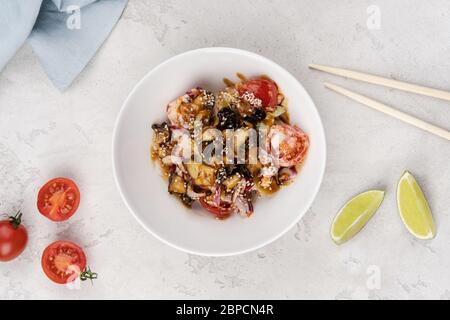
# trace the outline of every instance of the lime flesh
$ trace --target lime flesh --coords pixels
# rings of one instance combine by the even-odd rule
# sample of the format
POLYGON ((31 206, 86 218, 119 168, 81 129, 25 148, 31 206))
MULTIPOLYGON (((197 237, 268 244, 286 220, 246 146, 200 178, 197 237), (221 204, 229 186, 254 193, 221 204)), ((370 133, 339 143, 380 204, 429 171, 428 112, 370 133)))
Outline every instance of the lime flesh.
POLYGON ((371 218, 377 210, 384 198, 384 191, 376 190, 370 190, 356 196, 346 203, 337 214, 332 224, 331 233, 332 240, 337 244, 341 244, 347 241, 356 235, 365 225, 371 218))
POLYGON ((430 208, 421 188, 414 177, 410 172, 406 171, 401 177, 397 187, 397 201, 399 213, 402 220, 409 232, 416 237, 420 239, 431 239, 435 237, 436 229, 430 208))

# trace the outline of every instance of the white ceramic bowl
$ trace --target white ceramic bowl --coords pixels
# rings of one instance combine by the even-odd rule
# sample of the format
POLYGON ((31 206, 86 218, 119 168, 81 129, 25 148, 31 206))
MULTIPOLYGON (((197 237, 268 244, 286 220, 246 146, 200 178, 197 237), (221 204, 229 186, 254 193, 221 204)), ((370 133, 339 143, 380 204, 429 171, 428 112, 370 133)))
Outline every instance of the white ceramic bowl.
POLYGON ((113 157, 114 175, 122 197, 129 209, 142 226, 160 240, 178 249, 195 254, 211 256, 222 256, 238 254, 257 249, 275 240, 295 225, 308 209, 317 193, 325 170, 326 148, 324 132, 319 115, 313 102, 303 87, 289 72, 270 60, 254 53, 230 48, 206 48, 187 52, 171 58, 151 70, 134 88, 124 103, 117 120, 113 141, 113 157), (162 179, 159 166, 151 161, 149 152, 152 136, 151 126, 154 122, 166 120, 165 109, 168 102, 179 96, 192 87, 200 86, 212 90, 223 88, 222 78, 227 77, 234 80, 236 72, 240 72, 249 77, 265 74, 275 81, 288 99, 291 122, 298 125, 309 135, 311 144, 308 156, 296 181, 269 198, 263 198, 255 200, 254 213, 248 220, 237 215, 224 220, 216 220, 200 208, 188 209, 167 192, 167 181, 162 179))

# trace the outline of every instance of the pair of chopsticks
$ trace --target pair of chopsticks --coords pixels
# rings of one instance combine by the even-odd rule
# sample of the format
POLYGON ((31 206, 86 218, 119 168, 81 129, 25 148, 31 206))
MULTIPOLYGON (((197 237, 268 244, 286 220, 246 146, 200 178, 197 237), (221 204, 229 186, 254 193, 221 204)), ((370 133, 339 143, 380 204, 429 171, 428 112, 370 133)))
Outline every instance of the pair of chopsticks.
MULTIPOLYGON (((440 90, 418 85, 373 75, 350 70, 314 64, 308 66, 313 69, 344 77, 369 83, 374 84, 418 94, 450 101, 450 92, 440 90)), ((450 141, 450 131, 439 127, 398 110, 380 102, 365 96, 336 85, 329 83, 324 83, 325 87, 343 95, 353 100, 405 122, 417 127, 423 130, 450 141)))

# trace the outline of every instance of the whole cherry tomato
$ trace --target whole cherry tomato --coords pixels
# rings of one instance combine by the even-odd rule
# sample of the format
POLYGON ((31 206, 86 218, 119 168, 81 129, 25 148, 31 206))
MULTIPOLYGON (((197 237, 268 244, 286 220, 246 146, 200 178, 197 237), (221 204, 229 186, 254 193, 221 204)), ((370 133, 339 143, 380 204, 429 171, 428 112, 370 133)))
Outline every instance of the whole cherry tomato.
POLYGON ((26 246, 28 239, 28 234, 26 229, 21 223, 22 212, 18 212, 15 216, 11 216, 6 220, 0 221, 0 261, 9 261, 14 259, 22 253, 26 246))

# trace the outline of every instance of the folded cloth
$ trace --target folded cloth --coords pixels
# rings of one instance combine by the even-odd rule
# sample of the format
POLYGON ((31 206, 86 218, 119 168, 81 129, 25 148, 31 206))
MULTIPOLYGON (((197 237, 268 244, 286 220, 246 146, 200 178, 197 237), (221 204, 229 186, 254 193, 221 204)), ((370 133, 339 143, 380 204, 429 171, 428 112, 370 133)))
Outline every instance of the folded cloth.
POLYGON ((28 42, 38 57, 45 71, 53 83, 58 89, 63 90, 69 86, 90 60, 107 37, 123 12, 128 0, 40 0, 26 1, 26 6, 24 0, 0 0, 0 71, 28 36, 28 42))
POLYGON ((29 35, 34 25, 42 3, 42 0, 32 1, 10 0, 0 0, 0 72, 6 64, 23 44, 29 35))

